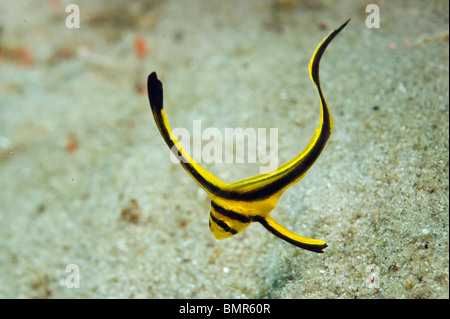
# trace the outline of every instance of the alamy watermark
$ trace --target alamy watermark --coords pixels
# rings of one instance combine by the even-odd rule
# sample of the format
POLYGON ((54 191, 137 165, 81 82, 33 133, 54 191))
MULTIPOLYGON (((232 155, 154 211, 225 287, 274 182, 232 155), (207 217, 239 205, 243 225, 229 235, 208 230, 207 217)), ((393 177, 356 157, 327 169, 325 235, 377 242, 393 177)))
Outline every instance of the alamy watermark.
POLYGON ((380 11, 378 5, 374 4, 369 4, 368 6, 367 4, 365 11, 366 13, 370 13, 366 18, 365 23, 367 28, 371 29, 372 28, 380 28, 380 11))
MULTIPOLYGON (((191 133, 185 128, 174 128, 172 139, 177 139, 181 147, 189 153, 195 162, 200 163, 258 163, 262 164, 259 169, 261 174, 266 173, 278 167, 278 128, 270 128, 268 133, 266 128, 225 128, 223 132, 216 128, 210 127, 202 129, 200 120, 194 120, 192 132, 192 149, 191 146, 191 133)), ((171 152, 170 155, 172 162, 177 163, 184 160, 182 156, 176 156, 177 150, 175 147, 175 152, 171 152)))
MULTIPOLYGON (((274 170, 278 167, 278 128, 270 128, 268 133, 266 128, 248 128, 244 129, 240 128, 225 128, 223 133, 219 129, 209 127, 202 131, 201 126, 201 121, 194 119, 193 124, 192 150, 191 147, 191 137, 189 131, 184 128, 177 128, 173 130, 173 137, 179 140, 180 144, 192 157, 198 163, 255 163, 259 162, 261 165, 259 169, 261 174, 274 170), (269 144, 267 144, 267 134, 269 137, 269 144)), ((80 28, 80 7, 75 4, 68 4, 65 9, 68 14, 65 21, 66 28, 75 29, 80 28)), ((365 21, 366 28, 380 28, 380 11, 378 5, 374 4, 368 4, 365 9, 366 13, 369 13, 365 21)), ((175 164, 184 158, 171 152, 170 157, 175 164)))
POLYGON ((80 28, 80 10, 78 5, 74 4, 68 4, 66 7, 65 12, 70 13, 66 18, 66 22, 65 20, 66 27, 70 29, 73 28, 80 28))
MULTIPOLYGON (((65 20, 66 27, 71 29, 74 28, 80 28, 80 9, 78 5, 74 4, 68 4, 65 9, 66 13, 70 13, 66 18, 66 22, 65 20)), ((380 10, 378 5, 374 4, 368 4, 365 9, 365 13, 370 13, 366 18, 365 23, 367 28, 380 28, 380 10)))
POLYGON ((70 274, 66 277, 65 284, 67 288, 80 288, 80 269, 78 265, 76 264, 68 264, 66 268, 66 272, 70 274))

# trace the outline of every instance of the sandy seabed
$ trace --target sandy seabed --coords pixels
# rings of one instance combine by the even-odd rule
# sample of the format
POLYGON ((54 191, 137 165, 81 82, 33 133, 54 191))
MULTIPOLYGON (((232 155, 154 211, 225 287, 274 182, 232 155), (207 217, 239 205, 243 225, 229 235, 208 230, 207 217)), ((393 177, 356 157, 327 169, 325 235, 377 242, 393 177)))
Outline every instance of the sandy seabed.
MULTIPOLYGON (((366 27, 366 7, 359 1, 318 1, 284 0, 250 1, 158 1, 65 1, 31 2, 20 0, 0 3, 0 298, 449 298, 449 1, 373 1, 380 9, 380 28, 366 27), (322 255, 304 251, 276 238, 256 223, 233 237, 218 242, 208 230, 209 198, 180 166, 170 161, 169 152, 157 129, 148 104, 145 86, 147 74, 155 70, 164 84, 165 108, 172 126, 192 130, 193 120, 200 120, 203 128, 278 128, 278 155, 280 164, 289 161, 307 145, 319 123, 319 100, 308 75, 308 62, 318 43, 332 30, 350 18, 351 22, 328 47, 321 63, 321 83, 334 120, 334 131, 323 153, 304 179, 286 191, 271 215, 287 228, 308 237, 324 239, 329 246, 322 255), (80 5, 80 28, 67 28, 65 7, 71 2, 80 5)), ((232 182, 257 174, 260 163, 201 163, 224 181, 232 182)))

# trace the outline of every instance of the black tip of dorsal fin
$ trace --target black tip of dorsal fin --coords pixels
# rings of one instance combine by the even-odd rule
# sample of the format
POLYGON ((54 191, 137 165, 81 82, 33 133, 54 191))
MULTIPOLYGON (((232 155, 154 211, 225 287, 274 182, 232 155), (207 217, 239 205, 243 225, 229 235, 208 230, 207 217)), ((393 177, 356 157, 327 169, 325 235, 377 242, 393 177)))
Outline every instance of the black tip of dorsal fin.
POLYGON ((163 86, 161 82, 157 77, 157 76, 156 72, 152 72, 148 77, 147 86, 149 101, 152 109, 157 110, 161 110, 163 107, 163 86))
POLYGON ((311 76, 313 80, 314 83, 320 87, 319 74, 319 64, 322 56, 325 50, 330 43, 343 28, 349 23, 351 19, 349 19, 338 28, 332 31, 323 41, 316 50, 316 51, 311 62, 311 76))
POLYGON ((337 29, 338 32, 341 30, 350 22, 351 18, 349 18, 346 22, 337 29))

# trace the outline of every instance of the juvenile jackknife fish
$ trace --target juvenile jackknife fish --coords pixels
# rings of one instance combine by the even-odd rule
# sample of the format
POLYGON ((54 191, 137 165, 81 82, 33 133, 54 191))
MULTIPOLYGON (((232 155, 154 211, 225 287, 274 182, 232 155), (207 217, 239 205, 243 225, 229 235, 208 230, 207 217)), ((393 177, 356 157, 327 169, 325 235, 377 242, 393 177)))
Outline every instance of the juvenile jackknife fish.
POLYGON ((303 237, 288 230, 279 224, 270 216, 270 212, 274 209, 280 197, 286 189, 300 181, 321 153, 332 132, 333 122, 320 85, 319 74, 319 62, 328 45, 350 20, 341 26, 329 34, 317 47, 311 59, 309 66, 309 73, 319 95, 321 106, 321 113, 319 126, 309 144, 302 152, 289 162, 268 173, 259 175, 230 184, 224 182, 197 164, 182 147, 171 131, 166 114, 163 107, 163 87, 155 72, 151 73, 148 77, 148 91, 149 101, 156 124, 163 138, 176 157, 180 159, 180 163, 196 182, 204 189, 211 199, 211 209, 209 219, 210 230, 217 239, 222 239, 230 237, 244 230, 253 222, 258 222, 274 235, 298 247, 315 252, 322 253, 327 246, 325 241, 303 237))

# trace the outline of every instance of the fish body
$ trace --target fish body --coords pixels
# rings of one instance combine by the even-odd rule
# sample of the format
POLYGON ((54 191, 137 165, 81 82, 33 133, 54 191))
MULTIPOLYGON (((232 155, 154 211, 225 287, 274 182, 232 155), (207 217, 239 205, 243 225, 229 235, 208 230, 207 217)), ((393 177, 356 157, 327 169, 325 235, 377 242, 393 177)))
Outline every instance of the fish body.
POLYGON ((320 123, 307 147, 298 155, 287 163, 268 173, 257 175, 231 184, 224 182, 196 163, 188 153, 182 147, 171 131, 166 114, 163 107, 163 86, 154 71, 148 77, 147 85, 150 105, 157 126, 164 140, 185 169, 198 184, 211 197, 211 207, 209 219, 210 230, 217 240, 231 237, 247 228, 253 222, 258 222, 274 235, 298 247, 315 252, 322 253, 328 244, 321 240, 304 237, 289 231, 278 223, 270 216, 270 212, 275 208, 279 199, 286 189, 300 181, 319 156, 326 144, 332 132, 333 122, 320 85, 319 72, 319 64, 324 51, 337 34, 345 27, 350 19, 340 27, 329 34, 317 47, 311 59, 309 66, 309 73, 319 95, 321 107, 320 123))

